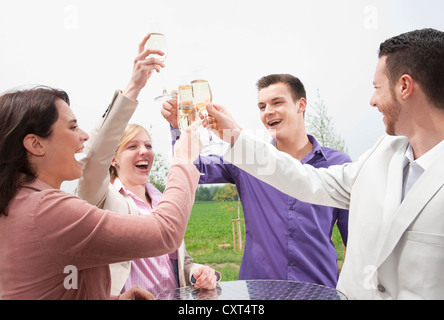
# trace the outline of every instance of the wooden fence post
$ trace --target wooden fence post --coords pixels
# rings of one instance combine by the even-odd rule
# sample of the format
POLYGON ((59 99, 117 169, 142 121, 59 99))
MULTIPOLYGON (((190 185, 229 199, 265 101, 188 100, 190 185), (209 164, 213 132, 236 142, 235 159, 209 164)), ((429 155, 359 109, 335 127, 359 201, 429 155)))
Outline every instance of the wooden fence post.
POLYGON ((236 232, 237 234, 237 241, 239 249, 240 250, 242 250, 242 239, 241 226, 241 222, 244 222, 244 219, 232 219, 233 238, 234 248, 235 252, 236 250, 236 232), (236 224, 236 228, 235 226, 236 224))

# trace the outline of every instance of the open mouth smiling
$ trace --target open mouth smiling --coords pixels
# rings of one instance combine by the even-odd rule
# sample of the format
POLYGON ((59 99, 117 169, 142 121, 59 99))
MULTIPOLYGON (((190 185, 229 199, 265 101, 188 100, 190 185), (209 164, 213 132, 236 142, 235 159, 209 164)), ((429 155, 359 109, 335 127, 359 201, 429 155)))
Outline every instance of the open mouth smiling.
POLYGON ((135 164, 135 166, 139 169, 143 170, 147 170, 148 168, 149 162, 147 161, 137 161, 135 164))
POLYGON ((283 120, 272 120, 268 122, 267 123, 269 127, 269 128, 273 128, 279 125, 282 121, 283 120))

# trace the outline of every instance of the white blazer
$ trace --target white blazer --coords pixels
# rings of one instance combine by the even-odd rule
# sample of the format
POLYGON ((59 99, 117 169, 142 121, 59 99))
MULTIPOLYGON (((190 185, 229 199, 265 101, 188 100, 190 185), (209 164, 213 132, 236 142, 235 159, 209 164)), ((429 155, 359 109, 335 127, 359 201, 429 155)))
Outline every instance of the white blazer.
POLYGON ((351 299, 444 299, 444 164, 438 160, 422 174, 401 203, 403 176, 403 161, 408 142, 406 137, 383 137, 374 147, 353 163, 326 168, 316 169, 308 165, 303 165, 297 160, 273 147, 267 142, 258 140, 244 130, 235 144, 223 158, 285 193, 306 202, 349 209, 349 229, 347 253, 337 287, 351 299))
MULTIPOLYGON (((138 215, 138 208, 131 197, 119 192, 110 182, 109 172, 109 168, 120 140, 126 127, 138 104, 137 102, 127 98, 117 90, 114 95, 111 103, 99 124, 91 132, 90 137, 85 149, 85 157, 81 160, 84 164, 83 176, 79 179, 77 187, 75 192, 79 197, 100 208, 123 213, 138 215)), ((193 263, 193 259, 187 254, 183 240, 181 245, 177 251, 179 286, 185 286, 190 285, 190 279, 195 269, 202 265, 193 263)), ((119 295, 129 276, 131 269, 131 263, 129 261, 110 265, 111 277, 111 295, 119 295)))

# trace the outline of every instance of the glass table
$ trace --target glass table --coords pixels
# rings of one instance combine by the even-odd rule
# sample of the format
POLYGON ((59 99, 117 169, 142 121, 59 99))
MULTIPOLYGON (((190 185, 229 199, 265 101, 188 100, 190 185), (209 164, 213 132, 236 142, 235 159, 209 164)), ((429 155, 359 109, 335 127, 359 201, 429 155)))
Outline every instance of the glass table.
POLYGON ((344 294, 337 290, 326 286, 310 283, 293 281, 275 280, 240 280, 236 281, 219 282, 217 288, 212 290, 198 289, 190 287, 184 287, 159 293, 156 298, 159 300, 348 300, 344 294))

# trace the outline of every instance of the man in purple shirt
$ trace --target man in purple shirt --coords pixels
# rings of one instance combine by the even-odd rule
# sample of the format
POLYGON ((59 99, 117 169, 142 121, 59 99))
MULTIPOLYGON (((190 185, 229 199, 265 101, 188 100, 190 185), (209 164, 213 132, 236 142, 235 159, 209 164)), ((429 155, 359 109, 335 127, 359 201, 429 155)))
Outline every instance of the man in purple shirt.
MULTIPOLYGON (((196 163, 197 168, 206 175, 201 176, 200 183, 232 183, 236 185, 243 209, 246 229, 245 249, 238 279, 269 279, 303 281, 326 285, 335 288, 338 278, 337 257, 335 248, 331 239, 334 223, 338 225, 344 244, 347 240, 348 211, 334 208, 304 203, 283 193, 250 175, 233 165, 224 162, 220 155, 200 156, 196 163)), ((342 152, 321 146, 314 137, 307 135, 304 120, 304 113, 307 105, 305 89, 299 79, 290 75, 281 74, 265 76, 257 82, 258 91, 258 106, 263 124, 270 132, 273 138, 272 142, 278 150, 283 151, 298 159, 315 167, 327 167, 331 165, 352 162, 350 158, 342 152)), ((162 114, 170 123, 173 130, 173 144, 180 134, 177 125, 176 101, 170 101, 163 104, 162 114)))

